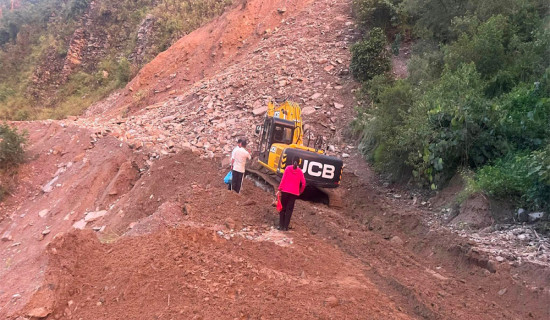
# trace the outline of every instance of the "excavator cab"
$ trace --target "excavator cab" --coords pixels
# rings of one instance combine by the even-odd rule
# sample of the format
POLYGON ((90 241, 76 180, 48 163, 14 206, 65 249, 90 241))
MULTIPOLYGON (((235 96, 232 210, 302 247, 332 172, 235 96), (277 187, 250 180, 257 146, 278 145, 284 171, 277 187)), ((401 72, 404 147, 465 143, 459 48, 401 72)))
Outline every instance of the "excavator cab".
POLYGON ((294 130, 295 132, 294 124, 292 121, 276 118, 266 118, 264 124, 261 128, 261 134, 259 148, 259 161, 265 164, 269 164, 269 157, 273 144, 288 145, 293 144, 294 130))

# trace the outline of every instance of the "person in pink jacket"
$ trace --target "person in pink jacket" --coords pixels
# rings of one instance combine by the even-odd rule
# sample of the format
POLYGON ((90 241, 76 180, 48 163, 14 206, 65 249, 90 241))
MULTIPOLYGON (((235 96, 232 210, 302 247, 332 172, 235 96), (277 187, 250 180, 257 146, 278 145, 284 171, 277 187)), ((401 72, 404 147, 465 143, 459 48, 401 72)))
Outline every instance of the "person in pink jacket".
POLYGON ((296 199, 305 190, 306 184, 305 178, 302 171, 298 166, 298 162, 294 158, 292 166, 288 166, 284 171, 282 179, 278 188, 278 195, 280 195, 280 199, 282 206, 282 210, 280 211, 279 230, 288 231, 290 221, 293 211, 296 199))

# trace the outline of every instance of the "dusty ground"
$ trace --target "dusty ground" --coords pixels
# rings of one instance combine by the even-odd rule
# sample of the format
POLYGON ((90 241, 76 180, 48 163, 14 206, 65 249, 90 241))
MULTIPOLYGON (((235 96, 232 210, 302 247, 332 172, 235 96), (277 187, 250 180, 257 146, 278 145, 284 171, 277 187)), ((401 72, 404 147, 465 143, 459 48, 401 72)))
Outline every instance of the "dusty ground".
MULTIPOLYGON (((246 179, 242 196, 226 191, 222 182, 223 172, 215 161, 200 159, 190 151, 162 158, 143 170, 141 177, 131 183, 130 191, 114 195, 106 207, 94 201, 88 202, 88 211, 109 208, 108 215, 89 223, 86 231, 72 230, 71 224, 82 218, 83 212, 65 215, 72 208, 70 199, 79 199, 78 204, 102 196, 93 193, 94 185, 72 190, 67 200, 57 194, 59 207, 48 206, 50 194, 35 191, 34 201, 17 202, 16 196, 5 204, 9 212, 28 212, 28 215, 10 215, 12 241, 2 242, 3 277, 2 298, 3 312, 22 309, 18 314, 24 315, 38 308, 46 308, 51 319, 194 318, 212 319, 217 318, 320 318, 381 319, 421 318, 432 319, 541 319, 548 316, 548 270, 529 264, 516 265, 500 263, 477 251, 473 244, 445 230, 427 226, 422 219, 424 212, 387 196, 378 186, 350 172, 345 173, 343 186, 346 205, 343 209, 332 209, 320 204, 299 201, 292 223, 294 230, 284 234, 272 229, 278 219, 271 204, 273 197, 246 179), (40 218, 37 212, 42 207, 61 212, 40 218), (104 230, 95 232, 89 229, 95 226, 108 226, 104 230), (52 231, 42 239, 42 230, 52 231)), ((116 149, 123 153, 126 149, 118 144, 103 150, 100 145, 86 151, 89 159, 104 158, 104 168, 117 164, 116 149)), ((58 178, 60 193, 71 176, 80 177, 84 169, 71 171, 72 166, 58 178)), ((39 139, 40 145, 49 150, 47 142, 59 136, 70 136, 71 128, 62 128, 48 140, 39 139)), ((39 172, 46 171, 49 162, 36 161, 24 166, 23 172, 33 167, 39 172)), ((53 124, 29 124, 29 129, 51 133, 53 124)), ((103 189, 112 184, 112 179, 103 179, 103 189)), ((59 157, 73 157, 62 148, 59 157)), ((34 193, 24 185, 19 192, 34 193)), ((110 176, 120 176, 113 169, 110 176)))
POLYGON ((87 116, 69 121, 21 123, 16 125, 30 132, 29 161, 20 168, 18 189, 1 205, 0 241, 0 318, 93 319, 545 319, 550 317, 550 267, 534 260, 496 259, 488 245, 456 234, 417 201, 382 186, 367 165, 343 139, 348 122, 353 116, 353 82, 344 68, 349 60, 349 44, 355 35, 350 20, 349 1, 269 1, 249 0, 181 42, 154 61, 121 93, 90 109, 87 116), (301 97, 304 108, 311 107, 307 120, 318 133, 330 137, 337 155, 344 157, 346 165, 342 188, 345 204, 341 210, 299 200, 288 234, 272 229, 278 218, 271 204, 275 197, 246 180, 241 196, 226 190, 221 180, 227 171, 220 164, 236 133, 249 135, 261 114, 253 114, 267 98, 289 94, 301 97), (133 100, 139 92, 153 92, 141 101, 133 100), (225 55, 217 47, 231 46, 225 55), (259 100, 240 104, 255 95, 259 100), (193 67, 185 77, 186 63, 193 67))

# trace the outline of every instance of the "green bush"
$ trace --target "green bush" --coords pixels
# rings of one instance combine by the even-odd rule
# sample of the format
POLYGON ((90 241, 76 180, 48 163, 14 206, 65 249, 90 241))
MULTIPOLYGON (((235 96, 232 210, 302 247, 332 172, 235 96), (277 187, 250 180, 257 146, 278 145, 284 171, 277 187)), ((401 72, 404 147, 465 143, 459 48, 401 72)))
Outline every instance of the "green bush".
MULTIPOLYGON (((380 151, 384 165, 380 168, 401 174, 411 173, 423 184, 436 186, 451 176, 459 166, 469 163, 484 163, 487 159, 482 157, 484 153, 478 150, 479 146, 477 142, 483 140, 482 148, 493 153, 496 147, 487 147, 488 139, 481 137, 486 131, 480 129, 489 105, 483 97, 483 85, 473 65, 465 65, 456 72, 447 70, 435 87, 420 95, 415 94, 409 82, 405 80, 398 81, 381 94, 380 101, 374 111, 376 124, 380 132, 376 136, 380 143, 384 143, 385 149, 380 151)), ((490 144, 498 145, 497 141, 490 144)))
POLYGON ((6 85, 0 84, 0 103, 1 103, 5 101, 16 92, 11 88, 6 85))
POLYGON ((151 12, 157 19, 156 32, 154 39, 154 46, 158 49, 157 53, 165 50, 173 43, 186 34, 191 32, 199 27, 207 21, 223 13, 224 9, 234 1, 230 0, 213 0, 175 1, 163 0, 162 3, 155 7, 151 12))
POLYGON ((64 14, 67 19, 72 19, 79 16, 84 13, 87 9, 90 3, 90 0, 69 0, 65 5, 65 7, 64 14))
POLYGON ((113 58, 107 58, 99 63, 98 67, 98 71, 95 73, 94 78, 96 85, 105 86, 111 86, 117 88, 123 87, 125 85, 130 81, 133 75, 132 72, 132 66, 128 59, 124 58, 117 59, 113 58))
MULTIPOLYGON (((353 124, 358 133, 360 151, 373 162, 376 169, 396 179, 413 177, 419 184, 436 189, 461 170, 473 173, 469 181, 476 184, 475 189, 502 198, 514 199, 520 205, 534 209, 549 207, 550 141, 550 31, 548 27, 547 4, 542 0, 470 0, 466 1, 442 0, 403 0, 396 8, 400 23, 410 23, 416 39, 408 66, 409 77, 397 81, 369 73, 377 68, 365 68, 369 59, 359 60, 360 54, 367 56, 364 43, 360 43, 353 53, 351 69, 357 79, 364 83, 360 93, 369 100, 359 112, 353 124)), ((364 6, 355 10, 359 25, 365 25, 373 8, 387 2, 366 0, 353 2, 364 6)), ((401 24, 397 29, 409 28, 401 24)), ((397 43, 392 48, 397 52, 397 43)))
POLYGON ((453 17, 459 17, 465 14, 468 10, 470 6, 468 1, 444 0, 403 0, 402 9, 410 19, 414 21, 414 30, 416 34, 423 38, 431 38, 439 42, 445 43, 453 39, 452 26, 453 17))
POLYGON ((436 187, 453 176, 458 168, 463 166, 478 168, 515 150, 526 148, 536 150, 547 143, 550 136, 550 101, 539 88, 523 86, 495 101, 487 98, 484 93, 484 83, 474 64, 462 65, 457 71, 446 70, 438 81, 429 90, 417 96, 407 80, 398 81, 380 94, 375 108, 372 112, 374 116, 371 125, 377 128, 378 132, 369 136, 377 138, 377 143, 369 142, 368 145, 384 144, 384 150, 376 150, 385 166, 377 166, 386 171, 405 173, 407 167, 422 184, 436 187))
POLYGON ((353 15, 361 27, 378 27, 383 29, 387 29, 393 25, 397 25, 399 22, 399 4, 403 1, 399 0, 353 0, 352 7, 353 15))
POLYGON ((439 50, 439 46, 432 41, 427 41, 419 40, 413 47, 413 52, 415 53, 410 59, 408 63, 408 69, 409 75, 407 81, 419 88, 423 88, 431 86, 436 81, 440 78, 444 68, 444 56, 443 52, 439 50))
POLYGON ((446 54, 445 60, 447 65, 451 67, 466 63, 474 62, 478 71, 485 77, 490 77, 504 66, 509 65, 511 61, 512 56, 508 54, 512 34, 511 27, 506 17, 499 15, 490 18, 488 21, 480 25, 475 31, 473 35, 466 33, 462 33, 457 40, 445 48, 446 54))
POLYGON ((505 137, 513 149, 524 149, 535 150, 544 146, 550 138, 550 94, 544 91, 542 87, 545 84, 540 82, 536 85, 521 84, 509 93, 498 98, 495 112, 498 114, 495 133, 505 137))
POLYGON ((410 173, 410 166, 397 159, 401 156, 407 157, 407 149, 399 146, 400 142, 395 140, 396 133, 395 131, 404 122, 404 117, 413 105, 414 97, 413 89, 408 82, 402 80, 398 80, 394 82, 388 83, 388 79, 382 76, 377 76, 367 84, 372 100, 377 102, 376 107, 363 110, 358 119, 362 119, 362 133, 359 146, 361 151, 374 161, 375 167, 383 171, 391 173, 393 177, 397 179, 403 176, 408 172, 410 173))
POLYGON ((387 49, 386 50, 387 42, 386 37, 382 29, 378 28, 373 28, 368 35, 367 39, 353 45, 351 49, 352 56, 350 69, 355 78, 360 81, 367 81, 378 75, 388 72, 391 68, 391 63, 387 49))
POLYGON ((0 124, 0 169, 5 170, 9 168, 17 165, 23 162, 24 158, 24 146, 27 140, 26 133, 22 133, 18 132, 17 128, 13 128, 6 124, 0 124))
POLYGON ((116 78, 118 83, 118 87, 122 87, 126 85, 131 79, 132 75, 131 67, 131 63, 125 58, 123 58, 118 61, 118 63, 116 71, 116 78))
POLYGON ((380 103, 380 99, 383 93, 390 87, 394 86, 395 80, 388 74, 380 74, 382 75, 377 75, 373 77, 370 81, 364 82, 360 93, 368 95, 371 102, 380 103))
POLYGON ((529 153, 522 152, 496 160, 494 164, 486 166, 480 169, 476 176, 476 182, 481 190, 498 198, 513 200, 519 205, 527 209, 536 210, 548 208, 550 204, 550 145, 543 150, 529 153))

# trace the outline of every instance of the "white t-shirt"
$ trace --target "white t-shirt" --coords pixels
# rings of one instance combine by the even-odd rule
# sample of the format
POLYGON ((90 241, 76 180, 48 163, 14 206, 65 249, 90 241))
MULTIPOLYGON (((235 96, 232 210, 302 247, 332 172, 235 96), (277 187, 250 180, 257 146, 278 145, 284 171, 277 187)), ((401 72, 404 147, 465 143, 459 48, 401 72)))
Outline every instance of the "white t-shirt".
POLYGON ((245 172, 245 165, 247 160, 251 159, 251 157, 248 151, 241 147, 237 147, 233 150, 232 155, 232 159, 234 160, 233 165, 233 170, 243 173, 245 172))

